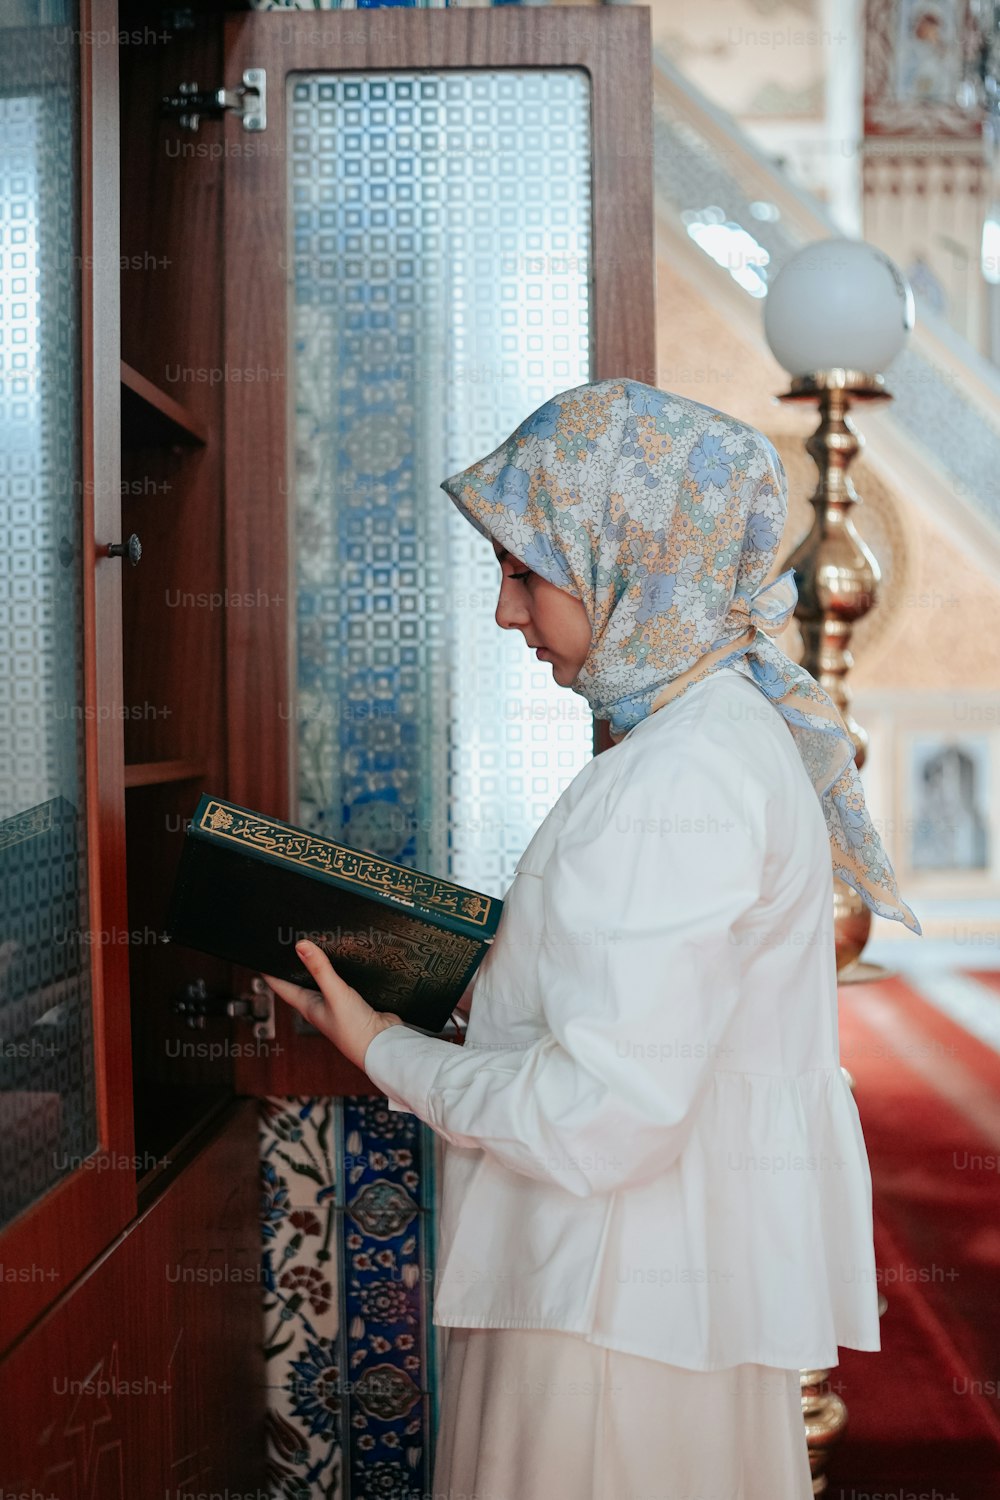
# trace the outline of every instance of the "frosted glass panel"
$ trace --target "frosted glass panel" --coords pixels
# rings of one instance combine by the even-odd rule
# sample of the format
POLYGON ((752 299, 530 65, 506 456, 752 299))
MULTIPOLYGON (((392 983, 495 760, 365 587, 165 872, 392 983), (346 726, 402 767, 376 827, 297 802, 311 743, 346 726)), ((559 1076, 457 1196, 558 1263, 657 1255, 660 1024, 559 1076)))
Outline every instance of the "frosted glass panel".
POLYGON ((85 818, 81 534, 79 117, 78 48, 66 39, 79 36, 75 7, 59 12, 65 26, 23 26, 5 33, 0 52, 0 1217, 5 1224, 96 1149, 85 818))
POLYGON ((586 701, 555 685, 516 632, 500 630, 494 619, 500 571, 492 550, 439 488, 441 480, 490 451, 549 395, 591 380, 591 138, 589 78, 584 69, 291 74, 287 83, 289 213, 288 269, 297 614, 298 692, 293 730, 300 822, 387 857, 503 895, 519 855, 550 806, 592 753, 593 719, 586 701))

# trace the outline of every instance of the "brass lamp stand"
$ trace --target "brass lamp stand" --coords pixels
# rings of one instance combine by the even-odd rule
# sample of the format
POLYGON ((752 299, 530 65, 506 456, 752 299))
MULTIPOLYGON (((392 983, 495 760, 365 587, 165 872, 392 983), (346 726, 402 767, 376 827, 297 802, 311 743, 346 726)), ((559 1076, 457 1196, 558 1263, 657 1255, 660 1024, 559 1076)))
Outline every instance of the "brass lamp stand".
MULTIPOLYGON (((867 755, 868 734, 852 717, 846 676, 855 662, 848 646, 855 624, 875 605, 881 574, 877 560, 856 531, 850 511, 860 500, 847 469, 865 443, 849 416, 851 403, 891 401, 882 376, 843 369, 834 369, 794 379, 778 401, 817 404, 821 422, 805 446, 819 469, 818 483, 810 501, 816 513, 810 531, 782 565, 795 568, 799 596, 794 613, 800 625, 804 649, 802 664, 829 694, 841 712, 856 748, 855 763, 860 771, 867 755)), ((888 976, 884 966, 859 963, 871 928, 871 911, 854 889, 835 877, 834 886, 837 971, 840 983, 868 981, 888 976)))
MULTIPOLYGON (((820 422, 805 446, 819 469, 818 483, 810 500, 815 512, 811 530, 782 565, 794 568, 799 595, 794 613, 800 624, 804 649, 802 664, 830 695, 841 712, 856 749, 855 764, 860 771, 867 754, 868 734, 851 716, 847 675, 854 662, 849 647, 854 624, 875 605, 881 574, 877 560, 856 531, 851 513, 859 498, 847 469, 865 443, 849 416, 851 403, 890 401, 883 377, 837 367, 812 375, 793 378, 789 389, 777 398, 786 403, 816 403, 820 422)), ((815 1496, 827 1490, 825 1466, 847 1423, 847 1404, 830 1387, 828 1370, 801 1370, 802 1403, 815 1496)), ((890 976, 889 969, 860 960, 871 929, 871 912, 856 891, 834 877, 834 918, 838 983, 871 982, 890 976)), ((885 1312, 886 1298, 879 1292, 879 1315, 885 1312)), ((853 1080, 847 1069, 842 1070, 853 1092, 853 1080)))

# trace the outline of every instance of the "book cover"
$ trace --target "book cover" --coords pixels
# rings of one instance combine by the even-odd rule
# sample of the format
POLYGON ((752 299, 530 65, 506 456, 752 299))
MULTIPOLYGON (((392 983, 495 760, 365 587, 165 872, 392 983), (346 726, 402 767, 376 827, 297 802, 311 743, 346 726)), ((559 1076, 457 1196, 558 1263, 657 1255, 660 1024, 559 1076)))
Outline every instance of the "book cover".
POLYGON ((339 974, 377 1010, 390 1011, 422 1031, 441 1032, 495 936, 503 901, 352 847, 208 794, 201 797, 186 834, 165 925, 168 940, 313 989, 319 988, 295 952, 294 943, 305 937, 324 949, 339 974))

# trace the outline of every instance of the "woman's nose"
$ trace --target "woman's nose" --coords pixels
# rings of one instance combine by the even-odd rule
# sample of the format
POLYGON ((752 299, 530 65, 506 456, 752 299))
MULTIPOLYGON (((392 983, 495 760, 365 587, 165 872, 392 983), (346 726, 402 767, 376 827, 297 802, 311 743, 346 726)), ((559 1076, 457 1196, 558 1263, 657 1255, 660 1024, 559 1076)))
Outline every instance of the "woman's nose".
POLYGON ((496 623, 501 628, 513 628, 527 623, 529 616, 523 597, 518 597, 521 591, 514 587, 508 587, 506 580, 501 586, 495 614, 496 623))

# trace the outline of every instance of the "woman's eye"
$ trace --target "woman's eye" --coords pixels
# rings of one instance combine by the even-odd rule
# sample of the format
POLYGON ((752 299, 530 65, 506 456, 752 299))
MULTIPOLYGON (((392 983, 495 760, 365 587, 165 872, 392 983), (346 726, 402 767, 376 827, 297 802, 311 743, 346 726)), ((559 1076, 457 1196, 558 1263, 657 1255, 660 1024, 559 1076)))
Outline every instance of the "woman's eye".
POLYGON ((518 573, 513 573, 508 575, 511 579, 515 579, 519 581, 527 578, 531 576, 531 570, 525 570, 524 572, 518 573))

